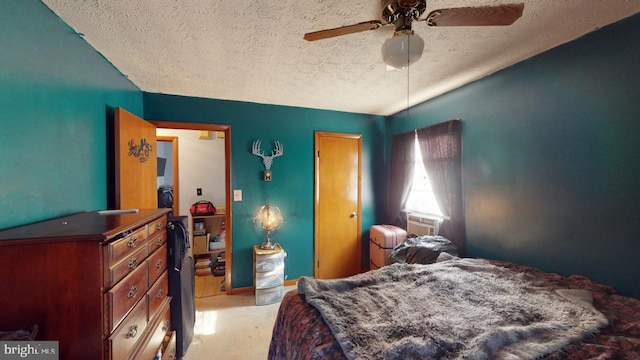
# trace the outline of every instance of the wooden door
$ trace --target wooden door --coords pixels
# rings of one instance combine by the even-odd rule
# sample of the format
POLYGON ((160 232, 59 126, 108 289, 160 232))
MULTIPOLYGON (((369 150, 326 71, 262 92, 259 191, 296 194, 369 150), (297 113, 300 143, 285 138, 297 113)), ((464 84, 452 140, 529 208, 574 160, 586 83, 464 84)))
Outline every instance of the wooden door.
POLYGON ((320 132, 315 132, 315 154, 316 158, 315 177, 315 277, 325 279, 344 277, 359 273, 361 269, 361 180, 362 136, 358 134, 351 134, 320 132))
POLYGON ((114 136, 115 154, 115 209, 132 209, 157 208, 157 153, 156 126, 120 108, 115 108, 114 136))

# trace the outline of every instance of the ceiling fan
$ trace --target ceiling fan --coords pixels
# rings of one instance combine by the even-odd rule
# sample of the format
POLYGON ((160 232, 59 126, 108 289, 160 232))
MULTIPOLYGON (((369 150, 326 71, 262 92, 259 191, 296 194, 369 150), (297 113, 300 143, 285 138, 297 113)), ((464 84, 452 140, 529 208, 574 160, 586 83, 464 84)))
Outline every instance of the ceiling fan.
POLYGON ((313 41, 345 35, 368 30, 373 30, 390 25, 394 25, 395 29, 393 37, 385 41, 382 48, 383 59, 386 64, 397 69, 405 68, 419 59, 424 49, 424 41, 412 31, 412 22, 424 22, 429 26, 503 26, 510 25, 521 17, 524 7, 523 3, 492 6, 454 8, 433 10, 426 17, 421 18, 426 9, 426 0, 382 0, 382 20, 372 20, 335 28, 306 33, 303 38, 308 41, 313 41))

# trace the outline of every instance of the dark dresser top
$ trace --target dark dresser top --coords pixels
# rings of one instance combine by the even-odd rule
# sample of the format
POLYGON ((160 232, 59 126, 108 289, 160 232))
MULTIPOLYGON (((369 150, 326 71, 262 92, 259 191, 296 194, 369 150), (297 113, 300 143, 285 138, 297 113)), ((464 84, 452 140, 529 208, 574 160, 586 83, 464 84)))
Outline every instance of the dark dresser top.
POLYGON ((0 231, 0 246, 15 242, 33 241, 53 241, 81 239, 86 240, 97 240, 102 241, 117 237, 124 232, 135 229, 153 219, 167 214, 171 209, 163 208, 161 209, 141 209, 134 213, 110 214, 104 215, 97 211, 93 212, 83 212, 31 224, 16 227, 0 231))

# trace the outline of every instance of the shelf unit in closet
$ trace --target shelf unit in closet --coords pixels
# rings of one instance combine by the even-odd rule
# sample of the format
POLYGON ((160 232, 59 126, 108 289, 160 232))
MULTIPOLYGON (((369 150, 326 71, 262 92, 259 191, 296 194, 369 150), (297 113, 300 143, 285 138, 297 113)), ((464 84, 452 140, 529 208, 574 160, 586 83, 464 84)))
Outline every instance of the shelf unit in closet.
POLYGON ((215 214, 217 215, 193 216, 192 235, 193 233, 193 253, 196 264, 196 270, 195 287, 196 297, 207 297, 224 293, 224 285, 226 272, 226 268, 220 273, 212 271, 212 266, 223 266, 226 255, 225 214, 215 214))

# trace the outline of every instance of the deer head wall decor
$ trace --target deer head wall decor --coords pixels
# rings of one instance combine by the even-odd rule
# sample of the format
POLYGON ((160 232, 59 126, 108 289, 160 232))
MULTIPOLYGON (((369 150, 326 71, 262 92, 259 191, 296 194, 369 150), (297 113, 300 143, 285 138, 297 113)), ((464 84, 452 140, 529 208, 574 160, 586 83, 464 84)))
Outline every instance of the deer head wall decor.
POLYGON ((275 140, 275 147, 270 156, 265 156, 261 148, 261 140, 257 140, 253 142, 252 150, 252 154, 260 157, 263 159, 263 163, 265 167, 264 178, 265 181, 271 181, 271 173, 270 168, 272 164, 274 158, 283 155, 283 147, 281 143, 275 140))

